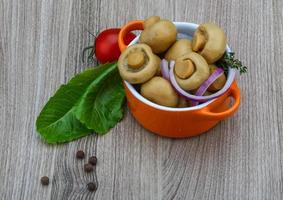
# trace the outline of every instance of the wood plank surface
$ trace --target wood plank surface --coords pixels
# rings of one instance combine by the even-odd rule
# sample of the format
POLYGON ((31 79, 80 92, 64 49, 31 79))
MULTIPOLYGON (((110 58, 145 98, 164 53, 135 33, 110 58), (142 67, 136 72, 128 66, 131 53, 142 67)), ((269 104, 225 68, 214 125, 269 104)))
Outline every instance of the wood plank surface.
POLYGON ((11 200, 72 199, 133 200, 202 199, 283 199, 283 124, 283 4, 281 0, 266 1, 262 0, 191 0, 187 1, 169 0, 135 0, 60 0, 0 0, 0 199, 11 200), (227 33, 229 44, 248 68, 248 74, 237 78, 242 94, 242 101, 239 111, 233 117, 223 121, 206 134, 188 139, 169 139, 160 137, 150 133, 141 127, 126 109, 125 118, 105 136, 92 135, 70 143, 59 145, 48 145, 41 141, 35 130, 35 120, 42 107, 61 84, 66 82, 74 75, 89 67, 81 62, 81 52, 84 47, 93 43, 94 38, 87 31, 94 33, 109 27, 119 27, 130 20, 146 18, 151 15, 157 15, 176 21, 184 21, 198 23, 209 21, 218 23, 227 33), (78 149, 84 150, 88 156, 97 155, 98 163, 94 173, 86 174, 83 170, 84 161, 77 161, 74 155, 78 149), (50 176, 51 184, 47 187, 40 186, 40 177, 44 175, 50 176), (93 180, 98 186, 98 191, 91 193, 87 191, 86 184, 93 180))

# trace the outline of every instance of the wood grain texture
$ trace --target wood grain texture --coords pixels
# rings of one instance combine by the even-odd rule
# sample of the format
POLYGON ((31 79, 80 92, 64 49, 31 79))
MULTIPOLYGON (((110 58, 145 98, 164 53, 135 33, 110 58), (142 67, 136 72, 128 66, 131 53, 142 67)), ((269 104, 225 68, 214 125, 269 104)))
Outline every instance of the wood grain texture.
POLYGON ((281 0, 266 1, 262 0, 234 0, 230 1, 220 0, 196 0, 184 1, 162 0, 152 1, 138 0, 134 1, 128 0, 64 0, 60 1, 50 0, 0 0, 0 162, 0 199, 25 199, 29 200, 48 199, 99 199, 108 200, 145 199, 149 200, 188 199, 283 199, 283 134, 282 130, 283 118, 283 4, 281 0), (143 129, 133 118, 127 109, 124 120, 103 137, 92 135, 64 145, 47 145, 40 140, 35 130, 35 120, 42 107, 61 84, 69 80, 72 76, 89 67, 81 62, 81 50, 95 40, 87 31, 95 32, 110 27, 118 27, 133 19, 142 19, 151 15, 157 15, 177 21, 186 21, 198 23, 209 21, 216 22, 225 29, 230 45, 237 55, 249 68, 248 74, 237 78, 242 94, 242 104, 237 114, 231 118, 222 122, 206 134, 189 139, 175 140, 158 137, 143 129), (74 156, 78 149, 84 150, 88 156, 97 155, 99 161, 94 173, 84 174, 83 165, 86 161, 77 161, 74 156), (98 190, 92 194, 86 190, 86 185, 90 180, 98 183, 98 190), (51 177, 51 184, 47 187, 40 186, 39 179, 44 175, 51 177))

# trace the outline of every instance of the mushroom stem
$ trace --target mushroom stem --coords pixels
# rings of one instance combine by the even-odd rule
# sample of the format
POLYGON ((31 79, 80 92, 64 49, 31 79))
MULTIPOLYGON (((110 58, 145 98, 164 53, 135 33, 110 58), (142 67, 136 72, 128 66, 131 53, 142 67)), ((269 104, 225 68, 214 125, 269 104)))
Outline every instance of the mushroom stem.
POLYGON ((134 68, 132 69, 137 69, 143 66, 145 62, 145 60, 144 56, 142 52, 131 52, 133 53, 129 53, 128 58, 128 63, 129 67, 134 68))
POLYGON ((195 52, 201 51, 204 47, 206 42, 206 38, 204 34, 202 32, 198 31, 199 32, 196 32, 195 36, 192 41, 192 47, 193 51, 197 51, 195 52))
POLYGON ((194 73, 195 69, 195 67, 192 61, 188 59, 184 60, 178 60, 176 61, 174 71, 175 69, 175 73, 179 78, 184 79, 188 78, 194 73))

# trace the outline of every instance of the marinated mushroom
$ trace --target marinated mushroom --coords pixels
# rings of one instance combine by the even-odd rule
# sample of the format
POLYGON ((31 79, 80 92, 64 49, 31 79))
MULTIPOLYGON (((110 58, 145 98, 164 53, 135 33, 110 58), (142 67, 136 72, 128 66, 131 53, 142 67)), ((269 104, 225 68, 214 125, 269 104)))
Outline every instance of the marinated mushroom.
POLYGON ((212 94, 212 93, 208 91, 204 91, 206 92, 202 95, 204 96, 208 96, 212 94))
POLYGON ((160 65, 161 59, 156 55, 154 53, 154 56, 156 56, 156 59, 159 65, 157 68, 157 70, 155 74, 157 76, 161 76, 162 74, 161 73, 161 69, 160 65))
POLYGON ((176 107, 178 104, 178 96, 177 94, 169 82, 165 79, 161 77, 154 77, 147 82, 142 84, 141 89, 141 95, 145 97, 147 99, 151 101, 160 105, 171 107, 176 107))
POLYGON ((188 107, 189 104, 188 103, 186 99, 182 97, 179 97, 179 99, 177 107, 179 108, 183 108, 188 107))
POLYGON ((208 64, 211 64, 215 62, 220 59, 223 55, 225 51, 226 45, 226 37, 224 31, 219 27, 215 24, 211 23, 204 23, 199 26, 195 32, 193 38, 192 43, 192 47, 193 51, 197 52, 203 56, 206 60, 208 64))
POLYGON ((179 39, 181 40, 177 40, 169 49, 166 53, 165 55, 165 59, 168 60, 175 60, 180 57, 188 53, 192 52, 192 50, 191 41, 187 39, 179 39))
POLYGON ((143 83, 147 81, 153 77, 158 71, 160 67, 160 58, 154 54, 149 46, 145 44, 134 44, 136 45, 129 46, 120 56, 118 62, 118 67, 120 74, 122 78, 130 83, 134 84, 143 83))
POLYGON ((144 43, 150 46, 153 52, 157 54, 165 52, 176 40, 177 35, 177 31, 176 27, 171 21, 167 20, 157 20, 157 18, 153 19, 155 20, 149 18, 149 19, 145 20, 144 30, 142 32, 140 36, 140 43, 144 43))
POLYGON ((190 53, 185 55, 177 59, 175 64, 174 71, 175 77, 177 82, 180 86, 183 89, 188 91, 197 89, 209 76, 209 68, 207 63, 203 57, 196 53, 192 52, 190 53))
MULTIPOLYGON (((209 86, 208 91, 211 92, 215 92, 223 88, 226 82, 226 77, 224 73, 218 78, 209 86)), ((211 74, 218 68, 214 65, 209 65, 210 73, 211 74)))

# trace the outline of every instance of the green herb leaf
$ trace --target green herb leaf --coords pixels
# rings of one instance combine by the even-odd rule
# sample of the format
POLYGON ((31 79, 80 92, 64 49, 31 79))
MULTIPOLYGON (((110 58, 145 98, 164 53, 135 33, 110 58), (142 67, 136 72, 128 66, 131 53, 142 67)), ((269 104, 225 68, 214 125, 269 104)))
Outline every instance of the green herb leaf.
MULTIPOLYGON (((71 141, 87 135, 96 130, 101 131, 92 124, 87 124, 87 126, 78 119, 77 115, 81 116, 82 111, 87 110, 82 106, 89 106, 89 104, 97 104, 96 100, 107 100, 107 104, 100 102, 100 104, 106 105, 119 102, 123 102, 125 96, 123 92, 121 79, 119 79, 118 69, 117 71, 116 63, 111 63, 87 70, 77 75, 69 81, 66 85, 62 85, 55 94, 44 107, 37 119, 36 124, 37 130, 46 142, 51 143, 59 143, 71 141), (110 95, 108 90, 100 90, 96 88, 106 87, 106 85, 111 88, 111 84, 116 84, 110 95), (93 102, 89 101, 92 95, 97 97, 104 96, 104 98, 91 98, 93 102), (114 79, 116 82, 110 84, 110 80, 114 79), (115 101, 111 101, 114 97, 115 101), (88 127, 95 127, 93 128, 86 128, 88 127)), ((107 131, 116 124, 122 117, 122 103, 120 103, 113 111, 111 106, 107 111, 104 107, 98 108, 100 116, 96 117, 101 120, 96 123, 101 123, 101 121, 111 121, 111 127, 104 125, 104 131, 108 127, 107 131), (109 111, 112 113, 105 113, 109 111)))
POLYGON ((223 57, 218 61, 216 63, 217 66, 223 68, 226 74, 228 71, 229 67, 232 68, 236 69, 240 71, 240 74, 246 73, 247 71, 247 67, 243 65, 241 61, 235 58, 235 53, 233 52, 228 52, 230 53, 225 53, 223 57))
POLYGON ((123 106, 125 94, 122 83, 122 79, 119 75, 117 67, 114 68, 110 68, 93 81, 77 106, 76 113, 77 118, 86 125, 89 129, 94 129, 98 134, 103 134, 109 131, 110 128, 114 127, 116 123, 122 119, 123 115, 122 104, 123 106))

